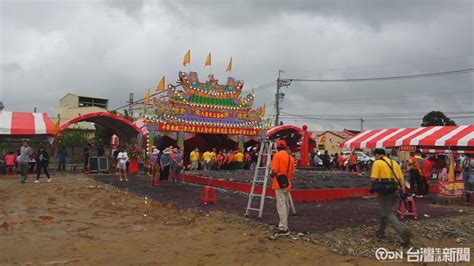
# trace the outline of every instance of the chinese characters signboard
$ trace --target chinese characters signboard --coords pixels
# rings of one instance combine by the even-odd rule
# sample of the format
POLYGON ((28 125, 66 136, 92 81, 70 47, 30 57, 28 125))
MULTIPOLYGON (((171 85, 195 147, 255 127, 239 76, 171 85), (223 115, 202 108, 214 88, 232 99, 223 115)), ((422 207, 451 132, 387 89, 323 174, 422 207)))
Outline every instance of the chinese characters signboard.
POLYGON ((255 129, 232 128, 222 127, 209 126, 187 125, 177 125, 166 123, 159 123, 158 127, 159 131, 166 131, 185 132, 192 133, 215 134, 221 134, 236 135, 259 136, 259 130, 255 129))

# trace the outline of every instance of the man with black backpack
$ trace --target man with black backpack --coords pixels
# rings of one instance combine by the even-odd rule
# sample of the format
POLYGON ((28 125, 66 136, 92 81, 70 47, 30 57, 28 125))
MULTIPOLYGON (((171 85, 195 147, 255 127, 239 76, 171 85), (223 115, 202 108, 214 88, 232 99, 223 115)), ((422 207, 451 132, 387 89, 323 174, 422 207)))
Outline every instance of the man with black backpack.
POLYGON ((289 235, 288 226, 289 204, 289 195, 292 184, 292 180, 295 170, 295 159, 286 151, 287 143, 283 140, 279 140, 276 144, 278 152, 273 156, 271 168, 273 179, 272 187, 275 191, 275 195, 277 203, 277 210, 279 217, 279 224, 275 236, 282 236, 289 235))
POLYGON ((376 192, 379 194, 380 214, 381 216, 380 227, 376 234, 377 237, 381 238, 385 238, 385 230, 388 223, 390 223, 403 240, 402 244, 405 246, 409 245, 411 234, 408 229, 404 227, 393 213, 392 209, 398 198, 398 194, 400 194, 401 199, 405 200, 406 196, 404 192, 405 186, 402 172, 397 162, 385 156, 385 149, 375 149, 374 153, 376 159, 372 166, 371 179, 371 185, 370 192, 376 192))

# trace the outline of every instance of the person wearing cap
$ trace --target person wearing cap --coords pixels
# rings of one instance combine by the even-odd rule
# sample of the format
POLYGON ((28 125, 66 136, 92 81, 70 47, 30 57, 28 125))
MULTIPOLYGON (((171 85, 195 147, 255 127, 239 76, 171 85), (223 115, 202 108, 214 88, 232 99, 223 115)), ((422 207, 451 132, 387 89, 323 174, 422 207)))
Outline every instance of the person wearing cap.
POLYGON ((275 236, 280 236, 289 235, 288 226, 289 204, 290 191, 292 184, 292 180, 295 170, 295 159, 286 151, 287 145, 284 140, 279 140, 276 145, 278 152, 272 157, 271 168, 273 178, 272 189, 274 189, 277 203, 277 210, 279 217, 279 222, 278 227, 276 230, 275 236))
POLYGON ((28 170, 29 166, 30 157, 32 154, 32 150, 30 146, 29 147, 29 143, 28 139, 23 139, 22 142, 22 147, 21 145, 19 156, 17 157, 18 165, 18 171, 21 177, 21 183, 26 183, 28 170))
POLYGON ((156 187, 157 185, 157 174, 159 173, 160 169, 160 152, 156 147, 152 147, 152 152, 150 156, 150 165, 151 179, 151 183, 152 187, 156 187))
POLYGON ((399 234, 403 241, 403 245, 407 246, 410 240, 411 234, 408 229, 401 224, 393 212, 393 205, 398 201, 397 189, 399 192, 401 197, 404 198, 405 183, 401 169, 396 161, 387 157, 384 149, 375 149, 374 152, 376 159, 372 166, 371 179, 372 184, 369 192, 378 192, 379 196, 380 212, 380 226, 375 235, 379 238, 385 238, 385 230, 387 225, 391 224, 397 233, 399 234))
POLYGON ((166 148, 161 156, 160 161, 161 170, 160 175, 160 179, 159 177, 160 182, 166 183, 168 180, 170 171, 171 163, 171 159, 172 161, 170 154, 173 152, 168 148, 166 148))

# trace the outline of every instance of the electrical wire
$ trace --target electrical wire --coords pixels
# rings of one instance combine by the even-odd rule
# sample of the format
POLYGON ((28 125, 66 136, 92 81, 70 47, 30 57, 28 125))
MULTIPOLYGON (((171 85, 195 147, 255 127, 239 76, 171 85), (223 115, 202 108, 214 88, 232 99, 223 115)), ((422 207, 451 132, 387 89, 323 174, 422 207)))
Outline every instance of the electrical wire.
MULTIPOLYGON (((144 103, 145 98, 142 98, 138 100, 133 102, 131 105, 133 106, 137 104, 144 103)), ((116 111, 121 109, 126 108, 130 106, 130 104, 126 104, 126 105, 118 107, 110 111, 116 111)), ((157 92, 153 94, 150 95, 150 98, 157 95, 164 93, 167 90, 162 90, 164 91, 157 92)))
MULTIPOLYGON (((293 119, 298 118, 308 120, 330 121, 360 121, 361 118, 326 118, 318 117, 303 115, 294 114, 286 112, 281 112, 287 115, 285 116, 281 116, 282 118, 286 118, 293 119)), ((393 117, 370 119, 371 118, 366 119, 366 116, 362 116, 365 122, 366 121, 401 121, 416 120, 420 120, 420 117, 393 117)), ((464 115, 464 116, 459 115, 457 116, 452 116, 449 118, 453 119, 474 118, 474 115, 467 115, 469 116, 464 115)))
MULTIPOLYGON (((359 103, 363 105, 352 105, 351 103, 351 108, 362 108, 378 106, 385 106, 385 107, 394 105, 399 104, 408 104, 429 103, 435 103, 441 100, 441 99, 437 99, 439 100, 431 101, 428 100, 410 101, 386 102, 380 102, 371 104, 359 103)), ((462 101, 467 101, 465 100, 472 101, 473 97, 462 97, 464 98, 455 99, 451 99, 449 100, 462 101)), ((326 110, 331 109, 335 109, 335 108, 339 109, 342 107, 338 106, 335 106, 332 108, 325 106, 320 107, 326 110)), ((306 107, 300 107, 297 109, 305 109, 305 110, 314 108, 316 106, 308 106, 306 107)), ((448 100, 447 98, 443 98, 442 100, 446 102, 448 100)))
POLYGON ((389 76, 381 77, 375 77, 359 78, 337 79, 314 79, 296 78, 292 78, 280 79, 282 80, 286 80, 291 82, 295 81, 300 82, 352 82, 371 81, 392 80, 411 79, 415 78, 434 77, 470 73, 474 72, 474 68, 468 68, 464 69, 439 72, 410 75, 389 76))
MULTIPOLYGON (((369 100, 389 99, 408 98, 426 97, 443 95, 447 95, 468 94, 474 94, 474 91, 469 91, 450 92, 442 93, 430 94, 420 95, 416 95, 396 96, 385 96, 381 97, 361 98, 363 97, 357 98, 351 98, 322 100, 311 100, 311 102, 333 102, 348 101, 369 100)), ((309 100, 305 99, 301 99, 303 100, 290 100, 288 101, 295 102, 306 102, 309 100)))
MULTIPOLYGON (((326 119, 342 117, 347 118, 358 118, 362 117, 367 118, 373 117, 371 118, 384 117, 398 117, 402 116, 405 117, 409 117, 413 116, 417 117, 426 115, 426 111, 422 113, 368 113, 370 114, 364 113, 360 114, 360 113, 356 114, 352 113, 353 114, 346 114, 342 113, 338 114, 333 114, 325 115, 320 118, 328 118, 326 119)), ((468 111, 464 111, 466 112, 442 112, 446 115, 465 115, 474 114, 474 112, 468 111)), ((313 114, 293 114, 296 115, 309 116, 313 116, 313 114)), ((285 112, 281 112, 283 113, 290 114, 286 112, 285 112)))

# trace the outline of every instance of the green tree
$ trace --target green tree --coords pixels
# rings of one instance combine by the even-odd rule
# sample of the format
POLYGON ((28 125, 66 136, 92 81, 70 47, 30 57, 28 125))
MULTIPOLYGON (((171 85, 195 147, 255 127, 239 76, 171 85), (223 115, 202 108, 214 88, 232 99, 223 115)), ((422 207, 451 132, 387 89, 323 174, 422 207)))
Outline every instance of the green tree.
POLYGON ((82 147, 86 145, 89 141, 89 139, 87 135, 87 131, 79 128, 73 128, 71 129, 66 129, 60 134, 58 142, 59 145, 62 146, 71 148, 71 156, 75 155, 74 154, 74 148, 77 147, 82 147))
POLYGON ((445 115, 443 112, 439 111, 432 111, 428 113, 427 113, 423 118, 421 126, 423 127, 432 126, 456 126, 456 123, 445 115))
POLYGON ((109 143, 110 140, 112 135, 115 134, 109 128, 104 126, 97 123, 95 123, 95 133, 94 142, 97 144, 105 144, 109 143))

